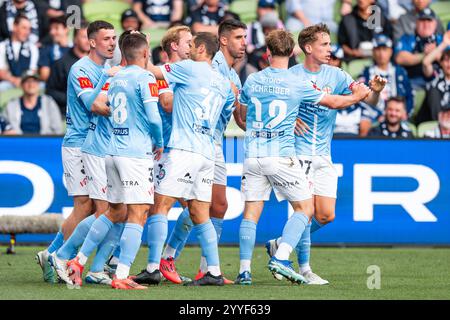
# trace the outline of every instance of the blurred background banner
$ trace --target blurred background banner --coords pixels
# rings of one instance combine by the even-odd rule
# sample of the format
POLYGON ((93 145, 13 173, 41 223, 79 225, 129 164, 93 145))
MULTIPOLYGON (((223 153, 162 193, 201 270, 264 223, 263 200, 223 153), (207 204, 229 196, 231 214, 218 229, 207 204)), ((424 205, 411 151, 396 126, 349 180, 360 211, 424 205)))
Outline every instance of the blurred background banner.
MULTIPOLYGON (((450 245, 450 169, 448 161, 450 157, 450 140, 409 140, 335 139, 332 144, 333 161, 339 176, 336 220, 312 236, 315 244, 341 245, 346 244, 357 245, 374 244, 450 245)), ((64 183, 61 159, 61 137, 0 137, 0 211, 0 215, 18 215, 27 216, 53 213, 70 214, 73 201, 67 195, 64 183)), ((225 138, 224 148, 228 170, 228 186, 227 195, 229 206, 220 243, 238 245, 238 235, 243 205, 239 190, 243 159, 242 138, 225 138)), ((283 226, 290 213, 287 203, 279 203, 273 196, 267 204, 257 229, 257 243, 262 243, 281 234, 283 226)), ((17 236, 18 243, 51 241, 53 235, 26 234, 17 236)), ((181 209, 176 206, 169 215, 171 229, 181 209)), ((7 242, 10 236, 0 235, 0 242, 7 242)), ((189 242, 195 244, 195 235, 191 234, 189 242)))

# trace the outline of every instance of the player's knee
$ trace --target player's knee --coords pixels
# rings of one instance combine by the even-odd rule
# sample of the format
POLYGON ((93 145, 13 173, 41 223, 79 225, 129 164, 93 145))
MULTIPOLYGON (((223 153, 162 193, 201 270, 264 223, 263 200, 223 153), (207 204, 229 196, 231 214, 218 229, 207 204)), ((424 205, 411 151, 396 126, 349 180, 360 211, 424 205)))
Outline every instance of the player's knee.
POLYGON ((323 225, 326 224, 333 222, 335 218, 335 214, 334 211, 330 211, 332 212, 328 212, 316 213, 315 217, 319 223, 323 225))
POLYGON ((210 213, 211 217, 222 218, 224 217, 226 212, 228 208, 228 203, 226 199, 225 200, 213 202, 211 208, 210 213))

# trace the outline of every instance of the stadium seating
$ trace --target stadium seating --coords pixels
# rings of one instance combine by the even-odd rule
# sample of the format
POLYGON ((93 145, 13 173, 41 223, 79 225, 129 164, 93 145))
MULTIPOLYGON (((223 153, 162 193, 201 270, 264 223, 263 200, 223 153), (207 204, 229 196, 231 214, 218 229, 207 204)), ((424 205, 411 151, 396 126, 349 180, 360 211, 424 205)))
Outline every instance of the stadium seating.
POLYGON ((248 24, 249 23, 255 20, 256 20, 256 15, 257 1, 251 0, 234 0, 230 6, 230 10, 238 14, 243 22, 248 24))
POLYGON ((450 1, 446 0, 448 1, 443 1, 435 2, 431 4, 431 7, 440 18, 442 21, 445 27, 450 20, 450 1))
POLYGON ((122 12, 129 8, 130 8, 130 4, 124 1, 114 0, 107 0, 105 1, 94 1, 88 2, 83 4, 83 9, 84 15, 87 21, 104 20, 110 22, 113 26, 119 30, 121 30, 120 20, 122 12))
POLYGON ((422 105, 426 95, 425 90, 421 89, 417 89, 414 93, 414 105, 413 110, 410 116, 411 120, 412 118, 413 120, 418 113, 422 105))
POLYGON ((417 137, 417 127, 413 124, 409 122, 405 122, 405 123, 411 131, 414 137, 417 137))
POLYGON ((0 97, 0 111, 2 111, 5 107, 8 102, 12 99, 20 97, 23 93, 22 89, 18 88, 13 88, 15 89, 4 90, 6 91, 1 92, 0 97))
POLYGON ((432 130, 438 126, 438 122, 436 121, 426 121, 428 122, 424 122, 418 125, 417 130, 417 136, 420 138, 424 137, 425 132, 432 130))
POLYGON ((344 68, 344 70, 348 72, 353 78, 358 78, 361 74, 364 69, 364 67, 372 64, 373 63, 372 59, 359 59, 349 62, 344 68))

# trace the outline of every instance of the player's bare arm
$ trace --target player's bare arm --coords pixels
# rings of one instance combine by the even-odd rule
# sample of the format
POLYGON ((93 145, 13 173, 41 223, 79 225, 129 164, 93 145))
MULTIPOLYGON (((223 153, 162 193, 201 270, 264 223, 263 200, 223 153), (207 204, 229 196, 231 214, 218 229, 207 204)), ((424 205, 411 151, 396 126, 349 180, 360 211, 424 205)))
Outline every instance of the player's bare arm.
POLYGON ((168 113, 172 113, 173 107, 173 93, 169 92, 165 92, 159 95, 159 102, 163 110, 168 113))
POLYGON ((110 108, 108 105, 108 100, 107 95, 103 94, 99 94, 93 102, 91 111, 96 114, 102 116, 109 116, 111 113, 110 108))
POLYGON ((369 87, 361 83, 357 83, 352 86, 352 95, 325 95, 319 103, 322 105, 327 107, 331 109, 343 109, 355 104, 367 98, 371 91, 369 87))

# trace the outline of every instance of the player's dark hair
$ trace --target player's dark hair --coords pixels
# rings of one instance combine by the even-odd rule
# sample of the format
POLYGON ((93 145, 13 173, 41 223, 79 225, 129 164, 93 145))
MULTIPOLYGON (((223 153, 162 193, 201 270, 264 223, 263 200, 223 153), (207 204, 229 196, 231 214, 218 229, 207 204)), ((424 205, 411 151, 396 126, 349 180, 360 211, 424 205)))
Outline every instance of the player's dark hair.
POLYGON ((305 28, 301 31, 298 37, 298 42, 299 46, 303 51, 306 55, 305 46, 308 44, 315 42, 318 38, 317 34, 321 33, 325 33, 329 35, 330 35, 330 31, 327 25, 323 23, 319 23, 305 28))
POLYGON ((284 30, 273 30, 267 35, 266 40, 266 44, 272 56, 287 57, 291 56, 294 49, 295 43, 292 34, 284 30))
POLYGON ((137 60, 142 49, 149 46, 146 38, 140 33, 132 33, 123 37, 121 49, 123 56, 128 63, 137 60))
POLYGON ((14 19, 13 23, 14 25, 18 25, 22 20, 26 20, 29 21, 28 17, 25 15, 21 13, 19 13, 19 15, 18 13, 14 19))
POLYGON ((242 29, 247 30, 247 25, 242 22, 236 19, 228 19, 226 20, 225 20, 219 24, 218 33, 219 37, 220 37, 231 31, 238 29, 242 29))
POLYGON ((87 32, 89 40, 90 39, 94 39, 96 36, 97 32, 101 30, 102 29, 110 30, 114 30, 114 26, 110 23, 102 20, 98 20, 89 24, 88 27, 87 32))
POLYGON ((207 32, 200 32, 198 33, 197 33, 193 41, 196 47, 199 47, 200 45, 204 45, 206 50, 207 55, 212 58, 216 54, 219 49, 218 38, 214 34, 207 32))
POLYGON ((125 38, 127 36, 133 33, 134 34, 142 36, 145 40, 146 39, 145 35, 143 33, 132 30, 126 30, 128 31, 124 31, 120 36, 118 42, 119 48, 122 52, 122 47, 123 41, 125 38))
POLYGON ((79 32, 84 29, 87 29, 89 24, 88 23, 87 21, 83 20, 82 20, 80 24, 80 28, 74 28, 74 37, 76 37, 78 33, 79 32))

